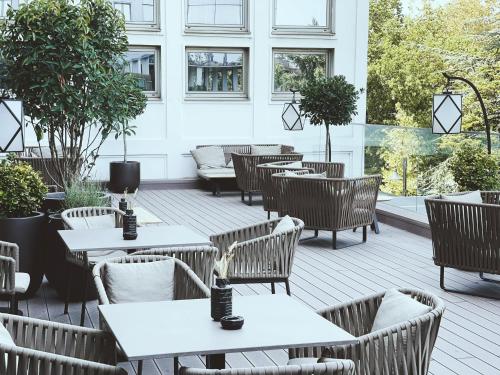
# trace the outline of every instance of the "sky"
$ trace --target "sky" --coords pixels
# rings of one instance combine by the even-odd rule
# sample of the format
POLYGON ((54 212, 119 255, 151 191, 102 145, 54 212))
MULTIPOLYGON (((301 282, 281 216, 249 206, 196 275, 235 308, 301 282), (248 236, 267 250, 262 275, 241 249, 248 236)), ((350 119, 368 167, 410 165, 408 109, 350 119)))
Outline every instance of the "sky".
MULTIPOLYGON (((421 7, 422 1, 423 0, 402 0, 403 6, 403 12, 406 14, 410 14, 412 9, 413 9, 413 13, 414 11, 421 7)), ((450 2, 452 0, 432 0, 434 6, 438 6, 446 4, 450 2)))

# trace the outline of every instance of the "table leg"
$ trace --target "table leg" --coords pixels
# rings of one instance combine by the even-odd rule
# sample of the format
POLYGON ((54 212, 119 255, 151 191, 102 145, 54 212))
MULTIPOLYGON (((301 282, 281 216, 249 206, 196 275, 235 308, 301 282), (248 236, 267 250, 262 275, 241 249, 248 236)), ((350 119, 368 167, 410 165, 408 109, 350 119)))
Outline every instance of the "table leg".
POLYGON ((209 369, 225 369, 225 354, 212 354, 206 356, 206 368, 209 369))

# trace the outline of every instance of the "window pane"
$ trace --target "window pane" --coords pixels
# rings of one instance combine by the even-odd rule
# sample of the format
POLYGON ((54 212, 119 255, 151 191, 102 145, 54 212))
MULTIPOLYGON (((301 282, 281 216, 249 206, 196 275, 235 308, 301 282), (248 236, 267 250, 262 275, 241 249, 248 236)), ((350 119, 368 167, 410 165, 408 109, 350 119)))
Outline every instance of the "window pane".
POLYGON ((321 76, 325 76, 327 69, 327 54, 325 53, 282 52, 276 52, 274 55, 274 92, 287 92, 291 89, 298 89, 303 82, 309 78, 321 76))
POLYGON ((244 77, 243 66, 244 55, 243 52, 188 52, 188 92, 235 92, 242 93, 244 77))
POLYGON ((142 90, 152 92, 156 91, 156 73, 155 69, 156 61, 155 51, 129 51, 124 55, 125 65, 125 71, 133 74, 137 76, 139 81, 139 85, 142 90))
POLYGON ((155 23, 155 0, 114 0, 112 2, 115 9, 119 10, 123 14, 126 21, 132 23, 155 23))
POLYGON ((243 26, 243 0, 187 0, 187 24, 213 25, 234 26, 243 26))
POLYGON ((328 23, 327 19, 328 9, 327 11, 328 0, 275 0, 275 26, 288 26, 311 27, 327 27, 328 23))

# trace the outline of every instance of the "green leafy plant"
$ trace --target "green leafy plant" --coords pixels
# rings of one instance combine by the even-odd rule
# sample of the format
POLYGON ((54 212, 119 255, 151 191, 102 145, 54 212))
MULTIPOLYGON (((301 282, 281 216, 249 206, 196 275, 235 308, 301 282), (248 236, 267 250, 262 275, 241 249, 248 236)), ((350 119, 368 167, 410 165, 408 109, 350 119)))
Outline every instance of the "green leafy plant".
POLYGON ((93 181, 74 179, 72 183, 66 186, 65 193, 64 208, 67 209, 79 207, 97 207, 110 206, 110 202, 109 197, 105 194, 101 185, 93 181))
POLYGON ((488 190, 500 189, 500 162, 497 154, 489 155, 484 146, 480 141, 471 139, 464 139, 458 144, 449 161, 449 167, 456 183, 461 191, 488 190))
POLYGON ((10 158, 0 162, 0 217, 14 218, 29 217, 41 207, 44 197, 47 192, 47 188, 38 172, 34 171, 31 166, 25 163, 16 162, 10 158))
POLYGON ((0 24, 0 48, 5 76, 2 82, 12 96, 22 98, 25 111, 39 141, 46 135, 59 179, 68 185, 75 177, 88 176, 99 154, 99 149, 115 125, 135 117, 144 111, 146 99, 137 82, 137 78, 125 72, 123 57, 128 48, 124 19, 108 0, 34 0, 20 6, 18 10, 8 9, 6 21, 0 24))
POLYGON ((355 86, 348 82, 345 77, 341 75, 330 77, 322 77, 310 80, 300 88, 302 97, 300 104, 300 108, 306 117, 310 119, 310 123, 314 125, 324 125, 326 129, 326 160, 331 162, 331 149, 330 126, 337 126, 350 124, 352 120, 352 116, 357 115, 357 101, 362 90, 356 90, 355 86))

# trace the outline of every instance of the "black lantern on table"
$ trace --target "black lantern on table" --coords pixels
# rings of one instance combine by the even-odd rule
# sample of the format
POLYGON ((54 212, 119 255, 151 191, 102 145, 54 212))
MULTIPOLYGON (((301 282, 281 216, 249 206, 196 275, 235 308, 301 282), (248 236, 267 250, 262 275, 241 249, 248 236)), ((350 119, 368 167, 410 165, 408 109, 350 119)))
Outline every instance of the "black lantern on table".
POLYGON ((299 104, 295 99, 295 95, 298 90, 290 90, 293 94, 292 101, 288 103, 285 103, 283 109, 281 118, 282 116, 283 125, 285 130, 293 131, 304 130, 304 119, 301 115, 299 104))
POLYGON ((462 118, 462 94, 454 94, 447 89, 441 94, 434 94, 433 99, 433 117, 432 130, 434 134, 458 134, 461 132, 462 118))
POLYGON ((20 152, 24 151, 24 117, 22 101, 18 100, 0 98, 0 153, 11 152, 20 152))

